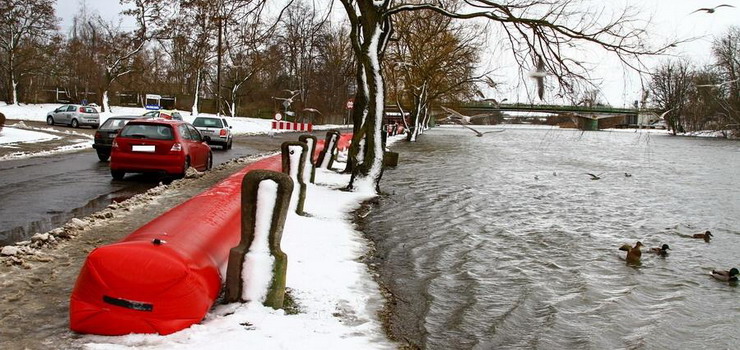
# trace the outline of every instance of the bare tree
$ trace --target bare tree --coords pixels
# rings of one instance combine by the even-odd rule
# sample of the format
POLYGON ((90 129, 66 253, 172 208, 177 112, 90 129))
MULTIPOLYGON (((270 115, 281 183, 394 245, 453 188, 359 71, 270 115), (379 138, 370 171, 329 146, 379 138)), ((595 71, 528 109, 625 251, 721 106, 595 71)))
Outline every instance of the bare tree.
POLYGON ((450 103, 475 97, 477 89, 475 83, 483 77, 475 73, 480 43, 480 36, 475 33, 475 26, 466 28, 451 18, 431 11, 412 11, 394 16, 394 36, 388 50, 384 74, 392 76, 390 92, 407 94, 413 105, 411 109, 411 123, 407 140, 415 141, 418 134, 428 127, 428 121, 431 114, 429 110, 432 103, 444 100, 450 103))
POLYGON ((740 129, 740 27, 734 26, 729 29, 726 34, 714 41, 713 48, 713 52, 716 60, 716 64, 721 76, 721 81, 717 82, 716 90, 723 99, 719 101, 728 124, 733 124, 734 129, 740 129))
POLYGON ((0 49, 6 58, 6 72, 10 95, 8 99, 10 104, 18 104, 18 78, 25 60, 18 60, 18 56, 25 45, 34 41, 38 43, 43 37, 50 36, 56 28, 57 20, 54 14, 54 0, 0 0, 0 49))
POLYGON ((120 24, 110 23, 100 20, 99 24, 102 29, 101 40, 98 48, 102 62, 103 70, 103 81, 101 85, 102 111, 110 111, 109 92, 113 83, 120 78, 133 72, 132 64, 136 56, 144 48, 148 41, 161 35, 165 27, 162 18, 171 18, 172 3, 168 0, 120 0, 122 4, 131 4, 135 7, 122 12, 126 15, 134 17, 138 27, 130 32, 122 30, 120 24))
POLYGON ((572 84, 572 78, 585 78, 586 72, 579 60, 569 56, 568 46, 580 43, 585 46, 590 44, 617 55, 627 66, 642 69, 640 57, 647 54, 657 54, 663 52, 669 45, 653 49, 646 41, 645 23, 637 21, 638 12, 636 8, 627 7, 607 19, 593 13, 604 13, 587 8, 577 1, 546 1, 518 0, 502 3, 486 0, 465 0, 466 6, 456 10, 455 1, 341 0, 351 25, 351 39, 359 67, 357 74, 358 91, 355 98, 354 133, 348 164, 352 172, 349 188, 373 189, 377 191, 382 172, 383 152, 380 135, 384 106, 385 86, 381 68, 389 38, 393 32, 392 17, 399 13, 424 10, 434 11, 445 16, 460 19, 482 18, 499 27, 505 34, 512 54, 522 67, 530 68, 541 62, 546 73, 550 74, 567 90, 572 84))
POLYGON ((690 64, 686 61, 668 61, 659 67, 652 75, 652 79, 650 86, 652 98, 658 109, 668 112, 665 116, 666 121, 674 135, 678 132, 685 132, 685 126, 684 116, 687 111, 687 102, 691 94, 695 87, 693 78, 694 74, 690 64))

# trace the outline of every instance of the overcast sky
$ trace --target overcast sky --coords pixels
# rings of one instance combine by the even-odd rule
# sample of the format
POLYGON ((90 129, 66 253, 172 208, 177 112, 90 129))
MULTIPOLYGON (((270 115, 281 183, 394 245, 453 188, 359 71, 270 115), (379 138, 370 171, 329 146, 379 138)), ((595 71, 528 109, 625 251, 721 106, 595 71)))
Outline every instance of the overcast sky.
MULTIPOLYGON (((671 53, 677 56, 689 58, 697 65, 703 65, 711 62, 711 42, 714 36, 721 35, 732 25, 740 26, 740 0, 611 0, 607 2, 603 0, 585 1, 593 3, 630 4, 641 7, 645 19, 652 18, 652 23, 649 28, 651 38, 661 42, 668 40, 694 37, 699 39, 679 46, 671 53), (712 14, 691 12, 703 7, 713 7, 723 3, 735 6, 735 8, 723 7, 712 14)), ((630 73, 624 73, 615 60, 598 57, 593 64, 598 66, 592 74, 602 79, 601 84, 605 100, 615 106, 628 105, 640 96, 640 84, 637 75, 630 73)), ((108 20, 116 20, 123 9, 118 0, 87 0, 88 9, 96 11, 108 20)), ((57 16, 62 18, 61 26, 62 32, 66 33, 71 25, 71 18, 79 11, 80 5, 84 0, 57 0, 57 16)), ((531 94, 527 95, 515 90, 527 89, 532 90, 531 81, 524 81, 524 85, 511 82, 505 84, 510 88, 490 93, 501 99, 507 97, 510 101, 532 98, 531 94)), ((496 58, 487 60, 484 64, 501 65, 496 58)), ((501 79, 517 79, 513 73, 507 78, 506 73, 502 73, 501 79)), ((131 21, 124 21, 124 26, 131 21)))

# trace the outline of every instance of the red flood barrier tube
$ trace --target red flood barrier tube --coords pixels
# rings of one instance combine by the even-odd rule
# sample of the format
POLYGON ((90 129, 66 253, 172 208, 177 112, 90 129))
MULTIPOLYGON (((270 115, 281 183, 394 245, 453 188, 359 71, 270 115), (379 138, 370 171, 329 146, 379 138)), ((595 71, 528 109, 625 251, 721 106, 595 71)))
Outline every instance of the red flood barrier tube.
MULTIPOLYGON (((239 244, 241 233, 241 182, 247 172, 258 169, 281 171, 281 155, 276 155, 251 164, 214 186, 154 219, 118 242, 97 248, 88 255, 76 282, 70 298, 70 329, 76 332, 103 335, 123 335, 133 333, 149 333, 170 334, 186 328, 202 320, 218 296, 222 283, 221 268, 226 266, 230 249, 239 244)), ((341 140, 339 144, 346 148, 352 135, 341 140)), ((323 148, 323 139, 317 142, 317 148, 323 148)))
POLYGON ((149 333, 170 334, 201 321, 217 297, 221 286, 220 267, 226 263, 230 249, 239 244, 240 234, 241 180, 247 172, 254 169, 281 170, 281 156, 274 156, 251 164, 218 184, 149 222, 119 242, 97 248, 90 253, 78 277, 70 299, 70 328, 75 332, 105 335, 122 335, 132 333, 149 333))

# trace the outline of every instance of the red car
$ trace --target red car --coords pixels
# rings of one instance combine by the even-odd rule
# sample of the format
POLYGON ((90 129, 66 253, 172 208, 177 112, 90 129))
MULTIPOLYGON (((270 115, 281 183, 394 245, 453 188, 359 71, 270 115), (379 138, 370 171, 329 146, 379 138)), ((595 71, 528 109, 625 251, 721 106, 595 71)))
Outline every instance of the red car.
POLYGON ((212 166, 213 158, 211 150, 207 143, 208 137, 202 137, 198 130, 187 122, 175 120, 154 119, 134 120, 125 125, 113 141, 112 145, 110 167, 112 177, 117 180, 122 179, 126 173, 163 172, 169 175, 183 177, 187 169, 191 166, 200 171, 209 170, 212 166))

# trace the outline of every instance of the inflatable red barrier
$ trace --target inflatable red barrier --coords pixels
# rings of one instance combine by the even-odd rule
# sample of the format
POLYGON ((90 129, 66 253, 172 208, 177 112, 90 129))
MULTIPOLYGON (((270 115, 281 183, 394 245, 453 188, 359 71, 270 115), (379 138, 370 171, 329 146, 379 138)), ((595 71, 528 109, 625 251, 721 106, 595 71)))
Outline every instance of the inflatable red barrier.
MULTIPOLYGON (((222 271, 225 267, 230 249, 238 244, 240 239, 241 183, 244 175, 251 170, 258 169, 281 171, 281 156, 277 155, 253 163, 214 186, 149 222, 119 242, 97 248, 90 253, 78 277, 70 299, 70 328, 75 332, 105 335, 122 335, 132 333, 151 333, 168 334, 181 330, 201 321, 217 297, 222 284, 222 271)), ((346 147, 350 138, 339 142, 346 147)), ((323 148, 323 141, 318 141, 317 148, 323 148)))

